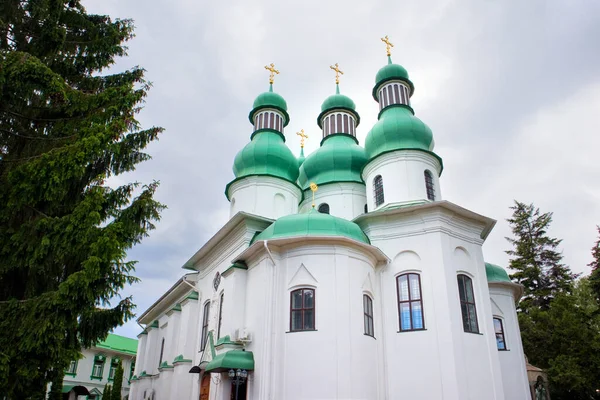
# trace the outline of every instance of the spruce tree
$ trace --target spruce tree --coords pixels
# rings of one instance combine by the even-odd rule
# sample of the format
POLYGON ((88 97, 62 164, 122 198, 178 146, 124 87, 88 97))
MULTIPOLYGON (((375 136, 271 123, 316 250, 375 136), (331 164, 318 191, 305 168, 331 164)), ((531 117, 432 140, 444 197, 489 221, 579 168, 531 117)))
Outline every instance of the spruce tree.
POLYGON ((591 287, 595 295, 596 300, 600 302, 600 226, 597 226, 598 235, 598 239, 595 243, 592 249, 592 253, 593 261, 587 266, 590 266, 592 270, 589 278, 591 287))
POLYGON ((557 249, 562 241, 549 236, 547 231, 552 221, 552 213, 542 213, 532 203, 528 205, 515 200, 514 206, 510 207, 513 211, 512 217, 507 220, 511 226, 514 238, 506 238, 513 246, 513 250, 505 251, 511 256, 509 267, 514 273, 510 275, 511 279, 523 285, 525 289, 524 296, 519 305, 520 311, 528 312, 531 307, 539 307, 543 309, 547 309, 551 299, 561 292, 569 291, 577 275, 572 273, 568 267, 562 263, 562 255, 557 249))
POLYGON ((121 361, 119 361, 119 363, 115 373, 112 390, 111 395, 111 399, 114 400, 121 400, 121 396, 123 379, 124 372, 121 361))
POLYGON ((81 348, 105 339, 109 331, 134 316, 131 299, 117 297, 123 287, 136 281, 132 274, 135 262, 126 258, 127 251, 149 233, 163 206, 153 199, 157 183, 126 183, 114 188, 106 184, 107 179, 134 170, 137 164, 150 158, 143 150, 162 132, 161 128, 142 129, 136 118, 149 88, 142 68, 136 67, 119 72, 108 69, 118 57, 127 55, 124 43, 133 37, 133 22, 129 20, 112 20, 109 16, 88 14, 79 0, 2 0, 0 4, 0 205, 0 372, 0 392, 5 399, 44 398, 48 382, 53 381, 69 361, 77 358, 81 348))

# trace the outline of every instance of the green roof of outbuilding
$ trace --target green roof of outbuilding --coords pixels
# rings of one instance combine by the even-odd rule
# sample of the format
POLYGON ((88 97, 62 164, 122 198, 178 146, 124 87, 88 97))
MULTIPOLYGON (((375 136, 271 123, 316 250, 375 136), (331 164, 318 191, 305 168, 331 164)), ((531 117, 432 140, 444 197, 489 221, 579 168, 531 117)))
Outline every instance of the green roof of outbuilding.
POLYGON ((294 237, 321 236, 344 237, 365 243, 371 244, 368 238, 356 223, 324 213, 320 213, 313 208, 307 213, 287 215, 278 219, 253 239, 253 242, 263 240, 267 240, 294 237))
POLYGON ((500 266, 485 262, 487 282, 512 282, 508 274, 505 269, 500 266))
POLYGON ((433 147, 433 135, 431 129, 418 118, 414 116, 410 108, 401 105, 385 108, 381 114, 378 121, 369 132, 365 140, 365 150, 370 161, 381 154, 396 150, 406 150, 410 149, 427 151, 431 151, 433 147))
POLYGON ((254 124, 254 117, 255 113, 262 109, 268 108, 272 108, 281 111, 284 116, 284 127, 289 123, 289 116, 287 112, 287 104, 283 97, 277 93, 273 92, 273 88, 272 83, 268 92, 261 93, 254 101, 252 110, 249 115, 249 119, 252 124, 254 124))
POLYGON ((376 81, 375 85, 373 89, 373 97, 378 101, 377 94, 377 90, 380 85, 388 81, 395 80, 400 80, 404 81, 409 84, 411 95, 414 91, 414 86, 410 80, 406 69, 400 65, 396 64, 393 64, 390 56, 388 56, 388 64, 383 67, 377 72, 375 80, 376 81))
POLYGON ((95 347, 102 348, 133 355, 137 354, 138 340, 118 335, 113 334, 109 334, 106 340, 98 343, 95 347))
POLYGON ((307 157, 300 167, 298 180, 300 187, 304 190, 308 189, 311 181, 319 185, 336 182, 351 182, 364 183, 361 176, 361 172, 368 159, 364 148, 358 145, 357 141, 353 136, 346 134, 333 134, 324 138, 321 144, 321 147, 307 157))
POLYGON ((284 179, 290 182, 295 183, 298 177, 298 161, 285 143, 282 134, 278 132, 269 130, 264 130, 254 134, 251 141, 236 155, 233 167, 233 171, 237 179, 248 176, 259 175, 265 175, 277 177, 284 179))
POLYGON ((236 350, 231 350, 226 352, 219 354, 206 365, 206 372, 223 372, 234 369, 254 370, 254 359, 252 351, 236 350))

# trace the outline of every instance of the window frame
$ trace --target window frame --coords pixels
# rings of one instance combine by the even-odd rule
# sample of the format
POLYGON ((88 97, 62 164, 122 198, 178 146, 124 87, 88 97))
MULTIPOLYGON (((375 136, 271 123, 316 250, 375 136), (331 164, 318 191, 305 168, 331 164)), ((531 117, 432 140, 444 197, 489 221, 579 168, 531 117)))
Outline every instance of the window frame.
POLYGON ((90 380, 100 380, 100 382, 103 378, 103 373, 106 360, 106 356, 105 356, 101 354, 97 354, 94 358, 93 364, 92 365, 92 369, 90 377, 90 380), (99 374, 97 375, 94 374, 97 365, 99 365, 99 374))
POLYGON ((371 337, 375 338, 374 331, 374 315, 373 300, 366 292, 363 296, 363 322, 364 334, 371 337))
POLYGON ((421 274, 417 272, 406 272, 396 276, 396 287, 398 311, 399 323, 399 332, 421 331, 426 329, 425 324, 422 287, 421 280, 421 274), (421 314, 421 328, 414 328, 415 324, 413 320, 413 303, 417 302, 420 302, 421 314), (408 303, 409 307, 410 325, 410 329, 403 329, 402 316, 402 304, 408 303), (412 294, 410 280, 411 275, 417 276, 419 291, 419 299, 412 299, 412 294), (408 300, 401 300, 400 289, 400 279, 406 275, 408 294, 408 300))
POLYGON ((219 306, 219 314, 217 332, 217 340, 220 339, 221 330, 222 326, 222 319, 223 307, 224 297, 224 293, 223 291, 220 295, 219 306))
POLYGON ((114 377, 119 364, 120 359, 117 357, 113 358, 112 357, 109 370, 108 381, 114 381, 114 377))
POLYGON ((504 327, 504 323, 502 318, 495 316, 493 317, 494 329, 494 330, 497 346, 498 351, 508 351, 508 349, 506 341, 506 337, 504 327), (501 335, 503 345, 503 349, 499 347, 498 339, 498 335, 501 335), (499 322, 500 326, 500 332, 497 331, 495 322, 496 320, 499 322))
POLYGON ((203 307, 203 315, 201 335, 200 351, 204 351, 205 350, 208 339, 208 329, 210 309, 211 302, 210 301, 206 301, 203 307))
POLYGON ((435 188, 434 182, 433 175, 430 170, 425 170, 424 173, 425 184, 426 188, 426 192, 428 200, 433 201, 437 200, 436 199, 435 188))
POLYGON ((78 360, 74 360, 70 361, 69 365, 65 370, 65 375, 74 376, 76 376, 77 372, 78 364, 78 360), (70 367, 73 366, 73 368, 70 367))
POLYGON ((385 201, 384 189, 382 175, 378 174, 373 180, 373 189, 374 203, 376 208, 383 204, 385 201))
POLYGON ((158 365, 159 369, 162 363, 164 354, 165 339, 163 336, 161 343, 160 355, 158 365))
POLYGON ((289 332, 316 331, 316 292, 315 288, 306 287, 302 287, 290 291, 289 316, 289 332), (294 311, 298 312, 302 315, 301 329, 293 329, 293 319, 294 311), (307 329, 304 328, 305 324, 305 315, 307 310, 312 310, 312 324, 311 328, 307 329), (293 308, 293 298, 295 293, 299 292, 301 291, 301 308, 293 308), (304 293, 309 291, 312 292, 312 298, 313 300, 312 307, 305 307, 305 295, 304 293))
POLYGON ((465 274, 458 274, 457 279, 461 313, 463 324, 464 332, 469 333, 480 334, 479 326, 478 322, 476 302, 472 278, 465 274), (468 293, 466 283, 470 284, 470 288, 472 296, 472 301, 469 301, 468 297, 468 293), (462 278, 463 292, 465 295, 465 299, 461 298, 460 292, 461 282, 462 278), (473 306, 474 319, 471 318, 470 306, 473 306), (465 313, 463 307, 465 304, 467 311, 466 319, 468 323, 465 323, 465 313), (475 326, 475 330, 471 330, 474 321, 475 326))

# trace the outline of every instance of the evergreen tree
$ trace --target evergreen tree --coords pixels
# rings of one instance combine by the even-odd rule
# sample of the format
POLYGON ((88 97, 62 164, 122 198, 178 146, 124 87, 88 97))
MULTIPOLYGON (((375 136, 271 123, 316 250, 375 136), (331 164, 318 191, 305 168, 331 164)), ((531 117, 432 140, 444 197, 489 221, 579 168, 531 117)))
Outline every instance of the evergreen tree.
POLYGON ((126 252, 148 234, 163 207, 153 199, 157 184, 126 183, 118 187, 108 187, 104 180, 135 169, 137 164, 150 158, 142 151, 162 132, 161 128, 142 129, 136 118, 149 88, 142 68, 137 67, 121 72, 107 71, 117 57, 127 55, 124 43, 133 36, 132 20, 113 20, 108 16, 88 14, 78 0, 2 0, 0 4, 0 205, 0 372, 0 391, 5 399, 44 398, 48 384, 70 360, 78 358, 80 350, 106 338, 109 331, 132 317, 133 305, 128 297, 109 303, 125 285, 136 281, 132 274, 135 262, 126 259, 126 252))
POLYGON ((505 252, 511 256, 509 268, 515 271, 510 278, 523 285, 526 290, 519 306, 521 311, 527 312, 533 307, 547 308, 551 299, 561 292, 568 291, 577 275, 572 273, 567 265, 562 264, 562 254, 556 250, 560 244, 561 240, 549 237, 547 231, 552 220, 552 213, 542 213, 532 204, 527 205, 515 200, 514 206, 510 207, 513 211, 512 217, 507 220, 510 224, 514 238, 505 238, 513 245, 513 249, 505 252))
POLYGON ((110 385, 108 384, 106 384, 104 390, 103 389, 102 399, 100 400, 112 400, 112 389, 110 385))
POLYGON ((599 306, 596 301, 588 279, 583 278, 575 283, 573 293, 561 292, 551 301, 548 309, 532 308, 528 314, 519 313, 519 321, 524 350, 532 364, 542 368, 547 372, 550 385, 550 392, 553 400, 584 400, 600 398, 596 392, 598 382, 600 382, 600 319, 599 306))
POLYGON ((592 270, 590 277, 590 283, 591 287, 595 294, 596 299, 600 302, 600 226, 597 226, 598 235, 598 239, 595 243, 592 249, 592 253, 593 261, 587 266, 590 266, 592 270))
POLYGON ((111 396, 111 400, 121 400, 121 396, 123 379, 124 372, 121 361, 119 361, 119 363, 115 373, 112 390, 111 396))
POLYGON ((52 378, 50 391, 48 396, 48 400, 63 400, 63 395, 62 391, 64 376, 64 369, 59 369, 57 368, 53 370, 53 378, 52 378))

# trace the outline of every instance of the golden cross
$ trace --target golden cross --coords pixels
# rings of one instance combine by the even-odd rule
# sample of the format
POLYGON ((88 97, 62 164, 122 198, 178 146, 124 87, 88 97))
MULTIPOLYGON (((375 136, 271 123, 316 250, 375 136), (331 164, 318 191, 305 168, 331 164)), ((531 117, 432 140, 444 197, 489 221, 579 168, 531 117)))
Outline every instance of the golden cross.
POLYGON ((387 56, 391 56, 391 48, 395 46, 389 41, 387 34, 384 38, 380 38, 382 39, 380 40, 386 44, 387 56))
POLYGON ((344 74, 339 68, 338 63, 336 63, 335 66, 330 66, 330 69, 334 70, 336 74, 336 84, 339 84, 339 76, 344 74))
POLYGON ((304 148, 304 143, 306 138, 308 138, 308 135, 304 133, 304 132, 303 128, 301 131, 296 133, 297 135, 301 137, 301 148, 304 148))
POLYGON ((314 203, 315 197, 315 193, 318 189, 317 183, 311 182, 309 186, 311 191, 312 191, 312 207, 314 210, 315 206, 315 201, 314 203))
POLYGON ((276 69, 275 68, 274 63, 271 63, 271 64, 264 67, 266 70, 270 71, 269 82, 271 84, 275 83, 274 82, 274 78, 275 74, 279 74, 280 72, 276 69))

